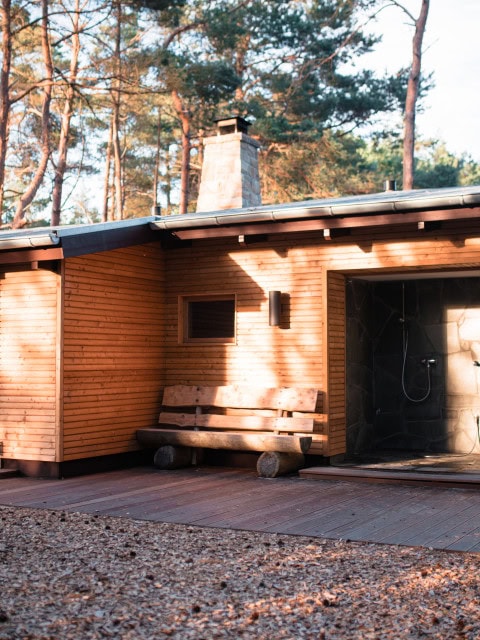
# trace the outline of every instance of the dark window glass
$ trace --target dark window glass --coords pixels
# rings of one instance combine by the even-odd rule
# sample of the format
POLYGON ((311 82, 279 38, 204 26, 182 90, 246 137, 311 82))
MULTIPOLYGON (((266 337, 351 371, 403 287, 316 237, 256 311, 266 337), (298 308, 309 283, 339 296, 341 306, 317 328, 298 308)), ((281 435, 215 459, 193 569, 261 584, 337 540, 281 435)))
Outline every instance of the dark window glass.
POLYGON ((210 300, 188 301, 188 339, 231 339, 235 337, 235 302, 233 298, 226 300, 210 300))

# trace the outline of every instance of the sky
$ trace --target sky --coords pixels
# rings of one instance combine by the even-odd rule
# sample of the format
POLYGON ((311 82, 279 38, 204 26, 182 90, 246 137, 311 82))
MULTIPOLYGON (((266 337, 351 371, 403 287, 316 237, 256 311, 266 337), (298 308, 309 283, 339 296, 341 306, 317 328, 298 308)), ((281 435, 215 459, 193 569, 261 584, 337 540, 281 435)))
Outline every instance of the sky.
MULTIPOLYGON (((423 46, 422 71, 433 72, 435 85, 423 103, 425 111, 417 115, 417 133, 420 137, 440 139, 445 142, 449 151, 456 154, 468 153, 475 161, 480 162, 480 47, 478 42, 480 25, 480 0, 431 0, 423 46)), ((411 61, 411 47, 414 30, 407 18, 398 8, 388 8, 381 13, 372 29, 376 33, 382 34, 382 43, 376 47, 376 52, 368 57, 368 65, 378 70, 394 72, 403 66, 409 66, 411 61)), ((403 0, 404 4, 416 18, 420 13, 421 0, 403 0)))

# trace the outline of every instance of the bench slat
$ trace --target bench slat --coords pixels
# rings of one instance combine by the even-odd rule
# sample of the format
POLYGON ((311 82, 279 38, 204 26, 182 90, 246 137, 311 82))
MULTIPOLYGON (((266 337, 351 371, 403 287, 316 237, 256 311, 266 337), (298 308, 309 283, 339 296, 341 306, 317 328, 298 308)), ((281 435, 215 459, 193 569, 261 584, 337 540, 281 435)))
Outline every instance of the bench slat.
POLYGON ((221 415, 215 414, 196 414, 184 413, 162 412, 159 417, 159 423, 163 425, 173 425, 181 427, 199 427, 215 429, 221 429, 261 431, 272 431, 301 432, 310 433, 314 431, 314 418, 286 417, 244 416, 221 415))
POLYGON ((282 409, 288 411, 314 412, 317 402, 318 390, 313 388, 269 388, 244 385, 236 385, 212 387, 202 386, 173 385, 165 387, 163 399, 163 406, 167 407, 208 406, 254 409, 282 409))
POLYGON ((237 450, 266 451, 289 452, 306 453, 311 445, 312 437, 306 436, 277 435, 269 433, 230 433, 167 429, 155 428, 137 429, 137 439, 140 444, 149 447, 158 447, 168 444, 173 445, 216 449, 237 450))

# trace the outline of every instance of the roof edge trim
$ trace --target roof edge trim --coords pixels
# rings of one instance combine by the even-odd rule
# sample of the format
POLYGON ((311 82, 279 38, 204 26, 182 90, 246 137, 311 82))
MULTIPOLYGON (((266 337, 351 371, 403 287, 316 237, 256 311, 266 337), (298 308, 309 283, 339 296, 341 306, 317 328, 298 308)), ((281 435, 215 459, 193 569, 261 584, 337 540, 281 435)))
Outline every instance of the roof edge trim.
POLYGON ((402 192, 387 192, 349 198, 328 199, 274 206, 262 206, 245 209, 226 210, 197 214, 176 215, 159 218, 150 223, 151 229, 169 231, 211 227, 219 227, 242 224, 295 221, 309 219, 397 214, 418 211, 428 211, 438 209, 456 209, 471 208, 480 204, 480 187, 459 187, 447 189, 425 190, 402 192))
POLYGON ((16 237, 4 238, 0 237, 0 250, 17 249, 27 248, 44 247, 58 245, 61 240, 53 233, 47 233, 49 234, 35 235, 29 235, 22 237, 16 237))

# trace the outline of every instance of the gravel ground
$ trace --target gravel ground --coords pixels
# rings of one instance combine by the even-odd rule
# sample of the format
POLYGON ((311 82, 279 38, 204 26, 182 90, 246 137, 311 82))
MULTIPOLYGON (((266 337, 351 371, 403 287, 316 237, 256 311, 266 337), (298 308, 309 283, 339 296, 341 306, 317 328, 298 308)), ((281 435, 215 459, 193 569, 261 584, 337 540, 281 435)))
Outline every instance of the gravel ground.
POLYGON ((228 638, 263 639, 396 639, 401 638, 480 639, 480 555, 422 549, 166 524, 43 510, 0 507, 1 528, 0 541, 0 640, 48 640, 105 638, 147 640, 167 638, 205 640, 228 638))

